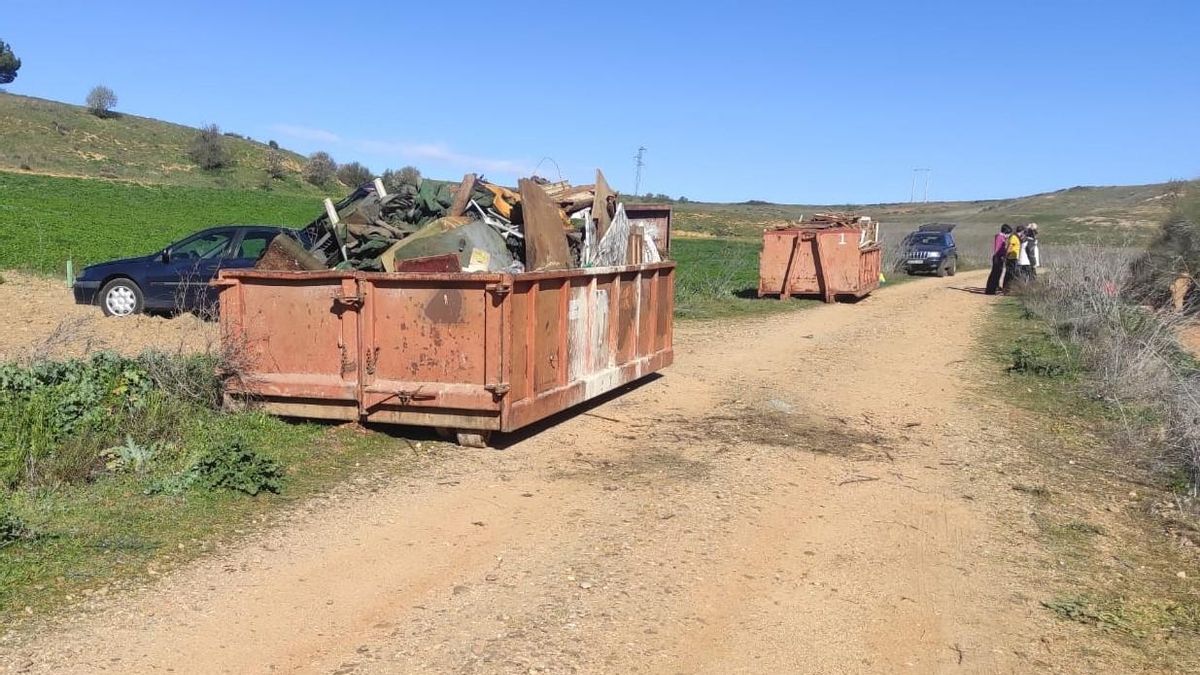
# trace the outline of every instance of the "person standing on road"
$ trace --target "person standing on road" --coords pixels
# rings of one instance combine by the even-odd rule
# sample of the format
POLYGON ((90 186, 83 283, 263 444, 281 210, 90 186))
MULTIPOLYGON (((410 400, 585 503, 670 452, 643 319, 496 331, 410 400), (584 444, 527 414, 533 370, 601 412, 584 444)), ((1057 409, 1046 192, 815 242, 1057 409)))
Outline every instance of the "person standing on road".
POLYGON ((1007 237, 1013 231, 1008 224, 1003 224, 994 239, 992 254, 992 264, 985 291, 989 295, 996 295, 999 290, 1004 269, 1007 237))
POLYGON ((1025 226, 1018 226, 1016 230, 1008 235, 1006 239, 1005 250, 1005 273, 1002 285, 1003 292, 1008 293, 1011 289, 1013 283, 1018 272, 1018 262, 1023 242, 1022 237, 1025 226))
POLYGON ((1022 283, 1028 283, 1032 281, 1034 274, 1029 253, 1034 242, 1032 229, 1026 228, 1024 231, 1018 256, 1017 266, 1018 272, 1017 279, 1022 283))
POLYGON ((1040 250, 1038 244, 1038 225, 1035 223, 1030 223, 1027 228, 1029 240, 1029 254, 1034 277, 1036 277, 1036 270, 1041 267, 1040 250))

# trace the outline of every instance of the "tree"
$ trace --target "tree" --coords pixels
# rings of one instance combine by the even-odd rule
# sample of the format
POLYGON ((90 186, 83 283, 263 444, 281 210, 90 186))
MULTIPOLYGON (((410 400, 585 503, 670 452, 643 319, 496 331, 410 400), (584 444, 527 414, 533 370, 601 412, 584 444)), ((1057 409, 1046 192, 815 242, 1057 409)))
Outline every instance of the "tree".
POLYGON ((391 192, 398 192, 403 185, 410 185, 415 187, 420 185, 422 178, 420 171, 416 168, 412 166, 406 166, 398 170, 387 169, 380 178, 384 184, 385 188, 391 192))
POLYGON ((86 98, 86 103, 88 111, 97 117, 102 118, 109 117, 118 100, 116 94, 109 88, 103 85, 99 85, 92 88, 86 98))
POLYGON ((284 178, 287 173, 282 153, 275 149, 270 149, 266 155, 266 171, 267 175, 270 179, 277 180, 284 178))
POLYGON ((278 150, 280 146, 279 145, 275 140, 270 140, 268 141, 268 145, 271 149, 275 150, 278 150))
POLYGON ((338 165, 328 153, 323 151, 319 151, 312 154, 305 165, 302 174, 305 181, 317 186, 324 186, 330 184, 336 175, 338 165))
POLYGON ((22 64, 20 59, 16 57, 9 45, 0 39, 0 84, 7 84, 13 82, 17 76, 17 72, 20 68, 22 64))
POLYGON ((337 171, 337 176, 340 181, 346 185, 352 187, 358 187, 374 179, 374 175, 369 168, 358 162, 351 162, 341 166, 337 171))
POLYGON ((227 149, 219 127, 214 123, 201 128, 193 139, 188 153, 190 158, 205 170, 213 170, 232 165, 232 159, 227 149))

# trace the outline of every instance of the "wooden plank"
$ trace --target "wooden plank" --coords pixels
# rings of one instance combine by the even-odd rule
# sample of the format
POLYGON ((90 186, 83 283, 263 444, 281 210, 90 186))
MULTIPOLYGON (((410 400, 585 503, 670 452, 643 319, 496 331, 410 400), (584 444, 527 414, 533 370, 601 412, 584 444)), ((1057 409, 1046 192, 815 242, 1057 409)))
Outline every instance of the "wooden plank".
POLYGON ((453 217, 462 216, 465 212, 468 205, 477 180, 477 175, 473 173, 469 173, 464 175, 463 179, 456 191, 454 199, 451 206, 446 215, 453 217))
POLYGON ((520 179, 519 184, 525 239, 526 256, 525 265, 528 272, 563 269, 570 267, 570 256, 564 229, 564 219, 562 211, 555 205, 542 187, 530 179, 520 179))

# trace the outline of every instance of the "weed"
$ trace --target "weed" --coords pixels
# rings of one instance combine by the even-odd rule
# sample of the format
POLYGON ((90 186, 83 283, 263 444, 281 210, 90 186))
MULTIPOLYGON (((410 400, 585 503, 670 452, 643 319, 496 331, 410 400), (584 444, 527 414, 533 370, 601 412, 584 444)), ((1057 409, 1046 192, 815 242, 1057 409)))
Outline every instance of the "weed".
POLYGON ((1063 618, 1072 621, 1111 630, 1128 631, 1130 626, 1129 622, 1123 614, 1120 606, 1101 606, 1085 596, 1069 596, 1041 602, 1043 606, 1063 618))
POLYGON ((0 549, 11 544, 22 541, 33 541, 39 537, 39 533, 31 527, 21 518, 4 505, 0 503, 0 549))
POLYGON ((131 472, 137 474, 144 474, 147 470, 156 453, 156 447, 152 445, 141 445, 135 442, 131 435, 126 435, 124 444, 110 448, 103 454, 107 461, 106 466, 110 471, 121 472, 131 472))
POLYGON ((1016 484, 1011 487, 1015 491, 1022 492, 1038 498, 1047 499, 1051 497, 1052 493, 1049 489, 1042 486, 1034 486, 1022 484, 1016 484))

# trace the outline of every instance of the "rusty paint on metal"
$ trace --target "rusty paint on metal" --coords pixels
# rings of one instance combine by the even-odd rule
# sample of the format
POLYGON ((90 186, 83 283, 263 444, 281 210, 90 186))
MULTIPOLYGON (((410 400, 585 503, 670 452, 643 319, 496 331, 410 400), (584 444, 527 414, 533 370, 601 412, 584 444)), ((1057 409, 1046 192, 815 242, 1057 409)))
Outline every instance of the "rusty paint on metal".
POLYGON ((759 296, 776 295, 785 298, 794 295, 814 295, 832 303, 837 296, 863 297, 878 287, 882 253, 879 246, 860 247, 860 229, 852 227, 831 227, 827 228, 798 228, 766 231, 763 235, 763 245, 760 262, 759 296))
POLYGON ((426 318, 435 323, 448 324, 462 323, 463 301, 461 293, 455 290, 434 293, 425 306, 424 313, 426 318))
POLYGON ((647 265, 520 274, 314 272, 306 273, 229 270, 221 273, 221 327, 226 346, 244 345, 251 359, 243 374, 226 382, 232 398, 257 398, 265 410, 279 414, 485 430, 512 431, 660 369, 672 363, 673 262, 647 265))

